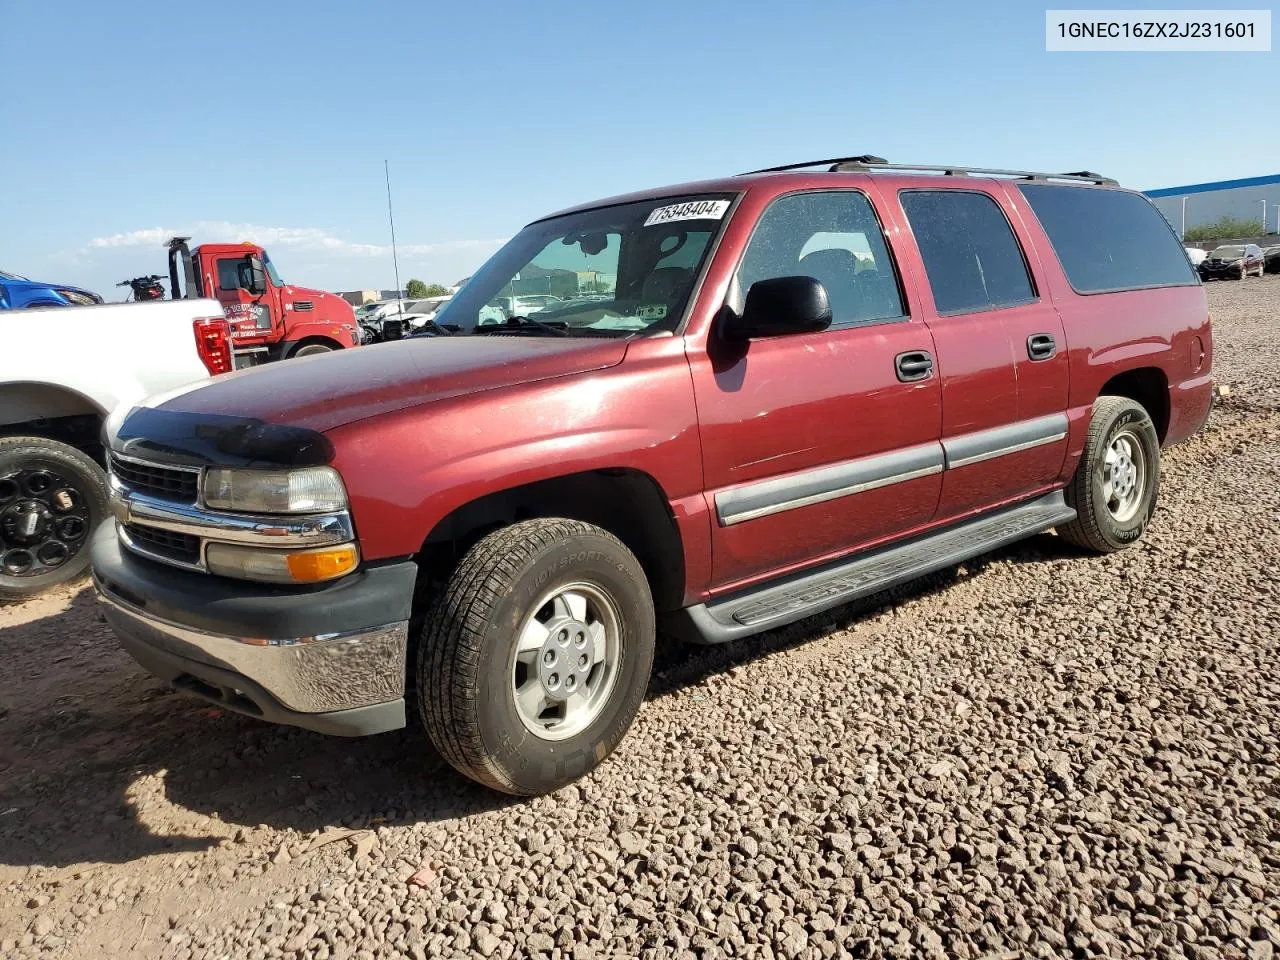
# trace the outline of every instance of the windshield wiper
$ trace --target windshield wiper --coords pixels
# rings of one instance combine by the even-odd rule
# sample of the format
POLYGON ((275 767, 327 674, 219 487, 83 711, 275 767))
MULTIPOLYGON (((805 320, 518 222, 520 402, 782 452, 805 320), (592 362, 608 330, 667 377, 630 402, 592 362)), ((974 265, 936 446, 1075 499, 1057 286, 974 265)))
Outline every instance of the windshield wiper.
POLYGON ((445 336, 459 333, 461 328, 452 324, 447 325, 439 323, 434 318, 426 318, 409 336, 417 336, 440 335, 445 336), (428 333, 425 331, 434 331, 434 333, 428 333))
POLYGON ((560 336, 568 336, 569 332, 567 323, 553 323, 537 320, 530 317, 517 315, 509 317, 502 323, 478 326, 472 330, 473 334, 524 332, 540 331, 560 336))

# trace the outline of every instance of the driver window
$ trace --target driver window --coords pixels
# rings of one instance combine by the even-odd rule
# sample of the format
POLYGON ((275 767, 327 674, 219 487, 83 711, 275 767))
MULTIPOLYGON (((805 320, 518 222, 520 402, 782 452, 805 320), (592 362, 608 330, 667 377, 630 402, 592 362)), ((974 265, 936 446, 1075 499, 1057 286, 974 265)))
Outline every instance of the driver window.
POLYGON ((216 260, 219 290, 234 291, 241 289, 241 285, 239 281, 239 266, 244 262, 242 258, 225 258, 216 260))
POLYGON ((738 283, 742 296, 758 280, 787 276, 811 276, 826 288, 832 311, 833 327, 904 318, 906 314, 895 264, 890 257, 878 219, 866 197, 857 191, 794 194, 777 199, 763 214, 754 231, 738 271, 738 283))

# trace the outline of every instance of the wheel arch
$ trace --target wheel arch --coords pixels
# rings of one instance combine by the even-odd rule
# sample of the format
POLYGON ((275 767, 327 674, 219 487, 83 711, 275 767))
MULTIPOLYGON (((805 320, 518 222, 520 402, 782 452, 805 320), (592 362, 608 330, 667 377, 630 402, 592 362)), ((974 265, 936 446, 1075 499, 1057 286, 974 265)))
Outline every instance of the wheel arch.
POLYGON ((613 534, 633 552, 644 569, 658 612, 682 607, 685 579, 683 543, 667 494, 653 476, 641 470, 621 467, 596 469, 547 478, 493 492, 454 508, 431 529, 416 557, 420 568, 420 587, 427 589, 444 579, 467 550, 490 531, 523 520, 544 517, 563 517, 597 525, 613 534))
POLYGON ((101 461, 100 440, 107 412, 97 401, 73 389, 57 384, 30 381, 0 383, 0 437, 27 436, 40 437, 61 442, 82 450, 101 461))
POLYGON ((1121 396, 1133 400, 1142 406, 1151 418, 1161 443, 1165 442, 1170 422, 1170 406, 1169 383, 1166 373, 1160 367, 1146 366, 1128 370, 1113 376, 1100 388, 1099 395, 1121 396))
POLYGON ((320 335, 311 335, 295 341, 289 341, 282 343, 282 355, 286 358, 291 358, 301 349, 307 346, 317 344, 326 346, 333 350, 340 350, 346 348, 341 342, 331 337, 320 335))

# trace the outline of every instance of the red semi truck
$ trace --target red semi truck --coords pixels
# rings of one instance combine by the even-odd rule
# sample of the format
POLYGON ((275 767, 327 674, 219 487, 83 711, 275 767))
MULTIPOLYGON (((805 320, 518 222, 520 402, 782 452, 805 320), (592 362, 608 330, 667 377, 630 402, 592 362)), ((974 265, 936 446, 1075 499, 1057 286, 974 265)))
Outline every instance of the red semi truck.
POLYGON ((230 323, 236 368, 353 347, 361 343, 352 306, 338 296, 318 290, 287 284, 280 278, 265 249, 251 242, 202 244, 191 251, 187 243, 190 237, 174 237, 168 242, 171 297, 195 298, 208 297, 220 301, 230 323))

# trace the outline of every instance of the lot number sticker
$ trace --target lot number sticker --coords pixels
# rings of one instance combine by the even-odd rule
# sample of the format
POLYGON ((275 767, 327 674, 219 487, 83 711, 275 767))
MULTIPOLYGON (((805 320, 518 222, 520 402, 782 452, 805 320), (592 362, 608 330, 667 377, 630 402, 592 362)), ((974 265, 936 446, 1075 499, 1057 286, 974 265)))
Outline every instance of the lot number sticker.
POLYGON ((649 215, 642 226, 648 226, 676 221, 702 219, 720 220, 728 209, 730 200, 715 200, 693 201, 656 208, 649 215))

